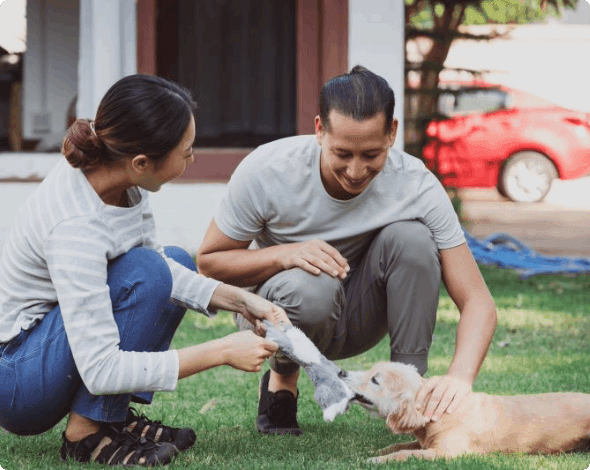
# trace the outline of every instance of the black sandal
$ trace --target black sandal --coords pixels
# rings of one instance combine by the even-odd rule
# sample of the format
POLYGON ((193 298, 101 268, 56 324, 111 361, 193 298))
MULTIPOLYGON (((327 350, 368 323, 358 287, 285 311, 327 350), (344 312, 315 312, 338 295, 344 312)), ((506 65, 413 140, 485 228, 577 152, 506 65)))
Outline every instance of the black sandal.
POLYGON ((148 438, 135 436, 125 430, 122 431, 109 424, 104 424, 98 432, 76 442, 69 441, 63 432, 63 443, 60 450, 60 458, 62 462, 70 458, 80 462, 95 462, 103 464, 128 467, 139 466, 152 467, 158 465, 167 465, 179 451, 173 444, 166 442, 157 442, 148 438), (109 438, 94 460, 92 456, 105 438, 109 438))
POLYGON ((161 421, 156 421, 148 419, 144 414, 139 414, 134 408, 129 407, 125 424, 125 429, 134 436, 141 437, 145 437, 159 443, 164 442, 174 444, 179 451, 185 451, 194 445, 196 440, 196 434, 191 428, 175 428, 163 425, 161 421), (146 433, 145 430, 149 427, 146 433))

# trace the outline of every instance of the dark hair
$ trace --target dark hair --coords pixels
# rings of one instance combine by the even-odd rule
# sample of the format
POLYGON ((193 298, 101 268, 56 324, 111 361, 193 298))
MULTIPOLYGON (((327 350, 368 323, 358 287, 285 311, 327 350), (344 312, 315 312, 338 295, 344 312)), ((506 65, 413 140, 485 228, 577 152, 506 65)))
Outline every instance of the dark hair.
POLYGON ((327 131, 331 130, 329 119, 329 115, 332 109, 359 121, 371 118, 381 112, 385 114, 386 121, 385 133, 391 128, 395 103, 394 93, 386 80, 358 64, 348 73, 337 76, 331 79, 323 85, 319 97, 320 118, 327 131))
POLYGON ((138 155, 145 155, 157 163, 165 158, 180 142, 189 124, 196 105, 189 92, 176 84, 156 76, 137 74, 122 78, 109 88, 99 105, 95 120, 78 119, 69 128, 62 144, 62 151, 65 157, 73 167, 87 170, 138 155))

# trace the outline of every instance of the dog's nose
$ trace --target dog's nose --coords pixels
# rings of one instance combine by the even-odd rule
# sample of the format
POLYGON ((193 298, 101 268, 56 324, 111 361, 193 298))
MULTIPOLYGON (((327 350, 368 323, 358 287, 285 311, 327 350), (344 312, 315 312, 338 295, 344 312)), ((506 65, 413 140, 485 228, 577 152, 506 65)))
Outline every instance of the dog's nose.
POLYGON ((347 378, 348 374, 345 370, 340 370, 339 374, 338 372, 338 377, 341 379, 347 378))

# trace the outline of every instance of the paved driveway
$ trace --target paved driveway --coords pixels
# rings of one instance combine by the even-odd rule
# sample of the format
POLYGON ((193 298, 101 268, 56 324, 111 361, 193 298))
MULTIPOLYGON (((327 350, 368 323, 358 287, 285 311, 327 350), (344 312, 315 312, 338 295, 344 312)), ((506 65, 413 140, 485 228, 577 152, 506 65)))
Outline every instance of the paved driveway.
POLYGON ((590 259, 590 176, 570 181, 555 181, 551 190, 543 202, 534 204, 514 203, 501 198, 495 189, 462 189, 461 194, 464 204, 464 214, 470 222, 467 228, 472 235, 483 238, 498 232, 504 232, 517 238, 530 247, 544 254, 553 255, 580 256, 590 259))

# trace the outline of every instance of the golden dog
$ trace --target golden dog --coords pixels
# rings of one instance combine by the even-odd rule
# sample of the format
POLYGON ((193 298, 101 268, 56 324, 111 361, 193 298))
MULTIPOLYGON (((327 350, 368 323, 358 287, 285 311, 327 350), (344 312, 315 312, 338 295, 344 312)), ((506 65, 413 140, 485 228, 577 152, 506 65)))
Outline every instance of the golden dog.
POLYGON ((374 365, 369 371, 349 372, 343 371, 340 376, 356 396, 354 401, 386 418, 386 423, 394 434, 413 434, 417 441, 393 445, 380 451, 371 461, 377 463, 393 460, 404 460, 410 457, 429 459, 440 457, 452 457, 471 453, 484 454, 493 452, 514 453, 556 453, 570 451, 590 450, 590 394, 578 393, 550 393, 534 395, 506 396, 497 396, 480 393, 472 393, 465 398, 459 409, 451 414, 446 413, 436 422, 428 420, 415 409, 415 398, 423 380, 414 366, 391 362, 382 362, 374 365))

